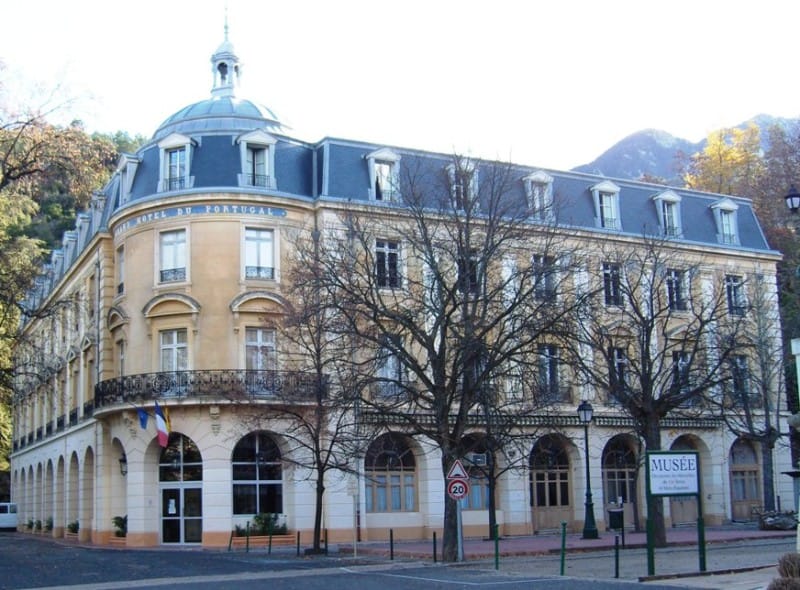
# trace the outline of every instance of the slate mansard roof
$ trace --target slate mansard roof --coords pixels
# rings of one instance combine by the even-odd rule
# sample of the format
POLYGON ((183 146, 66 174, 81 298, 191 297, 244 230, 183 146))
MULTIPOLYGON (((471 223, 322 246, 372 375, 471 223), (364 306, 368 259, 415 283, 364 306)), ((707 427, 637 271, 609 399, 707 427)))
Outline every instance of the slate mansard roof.
MULTIPOLYGON (((308 202, 341 201, 368 202, 370 198, 369 155, 384 148, 399 157, 398 167, 413 166, 441 172, 454 161, 452 155, 330 138, 311 143, 291 137, 271 110, 248 100, 236 98, 234 89, 237 78, 231 75, 218 77, 223 62, 238 75, 239 62, 227 40, 211 58, 215 68, 215 81, 211 98, 190 105, 174 113, 159 126, 151 140, 134 154, 123 154, 116 173, 94 200, 89 211, 79 214, 75 230, 65 233, 61 249, 54 252, 45 274, 36 286, 34 298, 42 301, 97 234, 108 230, 109 219, 127 209, 156 199, 161 203, 197 194, 234 193, 265 202, 274 196, 308 202), (240 138, 252 132, 260 132, 274 142, 274 187, 240 186, 239 175, 243 172, 240 138), (191 139, 190 174, 193 178, 192 187, 169 191, 159 191, 161 156, 159 144, 176 134, 191 139)), ((611 179, 574 172, 565 172, 513 164, 510 169, 517 176, 508 197, 525 200, 524 177, 541 171, 551 178, 556 223, 569 228, 597 232, 598 238, 611 234, 635 237, 657 233, 659 227, 657 195, 670 191, 671 196, 680 200, 681 233, 670 239, 678 243, 777 257, 779 253, 770 249, 749 199, 712 194, 621 179, 611 179), (597 227, 596 208, 592 187, 607 181, 618 187, 620 228, 606 229, 597 227), (736 244, 720 244, 714 210, 721 203, 736 210, 738 228, 736 244)), ((496 163, 475 160, 473 164, 478 172, 496 163)))

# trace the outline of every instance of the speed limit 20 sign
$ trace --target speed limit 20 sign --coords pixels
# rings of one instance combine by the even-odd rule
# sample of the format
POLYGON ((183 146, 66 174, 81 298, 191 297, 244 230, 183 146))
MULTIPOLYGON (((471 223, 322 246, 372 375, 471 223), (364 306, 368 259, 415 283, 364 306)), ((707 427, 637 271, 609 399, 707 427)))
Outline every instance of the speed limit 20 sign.
POLYGON ((459 500, 465 497, 469 494, 469 484, 468 480, 456 479, 450 479, 447 483, 447 492, 450 497, 455 500, 459 500))

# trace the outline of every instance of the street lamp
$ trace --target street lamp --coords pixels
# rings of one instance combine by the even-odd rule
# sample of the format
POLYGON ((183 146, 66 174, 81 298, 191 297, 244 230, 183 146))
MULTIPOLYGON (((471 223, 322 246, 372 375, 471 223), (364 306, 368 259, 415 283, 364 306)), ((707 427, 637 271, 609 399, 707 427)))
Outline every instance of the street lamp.
POLYGON ((593 417, 593 407, 587 400, 583 400, 577 409, 578 418, 580 422, 584 427, 585 460, 586 472, 586 487, 585 516, 582 539, 598 539, 599 536, 595 520, 590 481, 589 454, 588 431, 588 426, 593 417))
POLYGON ((128 472, 128 467, 127 458, 125 453, 123 453, 119 460, 120 472, 122 476, 126 476, 128 472))
POLYGON ((789 191, 785 197, 784 197, 788 208, 789 208, 792 213, 797 213, 798 209, 800 209, 800 194, 794 185, 791 185, 789 191))

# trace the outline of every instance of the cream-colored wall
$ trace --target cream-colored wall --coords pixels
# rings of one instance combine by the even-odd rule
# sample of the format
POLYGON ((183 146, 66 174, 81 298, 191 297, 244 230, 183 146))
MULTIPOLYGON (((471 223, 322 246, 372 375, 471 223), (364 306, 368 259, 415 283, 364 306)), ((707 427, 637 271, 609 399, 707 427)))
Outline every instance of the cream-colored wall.
MULTIPOLYGON (((312 209, 286 205, 286 216, 207 214, 157 218, 126 227, 130 219, 169 205, 161 202, 142 205, 113 221, 112 235, 102 236, 62 282, 54 297, 65 297, 85 287, 90 275, 97 272, 102 300, 99 326, 83 323, 81 333, 71 333, 64 343, 57 339, 55 355, 63 355, 70 346, 79 348, 77 381, 85 390, 92 377, 81 358, 92 355, 101 370, 100 381, 117 377, 114 349, 117 337, 126 340, 126 374, 158 372, 158 330, 178 327, 188 329, 190 370, 244 368, 244 327, 261 325, 269 313, 277 313, 283 290, 280 257, 292 251, 294 231, 311 226, 312 209), (243 279, 242 247, 244 226, 275 229, 277 280, 261 281, 243 279), (188 281, 158 285, 158 232, 181 227, 187 228, 188 281), (125 293, 117 295, 114 253, 119 246, 125 246, 125 293), (119 307, 125 318, 113 334, 104 328, 110 306, 119 307), (243 294, 258 291, 271 293, 231 310, 232 303, 243 294), (82 337, 100 332, 100 340, 80 351, 82 337), (169 294, 181 296, 152 306, 154 298, 169 294), (150 305, 149 318, 143 312, 150 305)), ((70 458, 77 456, 82 479, 87 465, 94 465, 92 494, 79 485, 79 514, 91 513, 91 538, 106 540, 112 535, 111 517, 125 510, 128 515, 129 545, 157 545, 160 527, 157 463, 160 452, 151 420, 147 430, 140 429, 136 413, 129 404, 96 412, 97 417, 17 451, 12 458, 17 493, 40 498, 24 500, 20 520, 48 517, 41 484, 57 489, 57 482, 42 482, 47 464, 65 463, 62 498, 53 492, 54 514, 63 514, 62 528, 70 518, 70 458), (119 473, 119 452, 127 455, 129 471, 124 479, 119 473)), ((174 430, 192 438, 204 457, 203 500, 204 544, 224 545, 233 526, 248 517, 232 516, 231 452, 237 441, 249 431, 245 416, 254 408, 227 403, 223 395, 218 401, 168 401, 174 430)), ((363 540, 382 538, 393 528, 398 538, 430 538, 432 531, 441 531, 445 493, 439 453, 430 443, 416 441, 418 512, 395 514, 365 513, 364 481, 333 474, 326 490, 324 524, 333 540, 351 540, 356 505, 360 514, 363 540)), ((704 509, 709 519, 720 522, 730 517, 728 455, 732 439, 723 429, 693 432, 708 449, 709 459, 703 466, 704 509)), ((774 284, 774 259, 754 254, 685 246, 679 256, 689 264, 702 264, 712 284, 726 271, 737 274, 765 273, 774 284)), ((533 533, 527 473, 511 471, 502 477, 498 488, 498 513, 503 534, 533 533)), ((313 524, 314 496, 312 474, 288 465, 284 471, 284 509, 290 530, 300 530, 307 539, 313 524)), ((604 521, 601 458, 603 448, 616 431, 593 427, 590 439, 590 474, 596 518, 600 527, 604 521)), ((582 429, 566 430, 576 447, 571 454, 572 527, 582 521, 585 492, 582 429)), ((18 433, 27 433, 58 417, 45 414, 40 396, 39 401, 17 405, 18 433)), ((471 534, 484 535, 484 511, 466 511, 465 522, 471 534)), ((66 364, 41 391, 62 396, 53 383, 69 387, 66 364)), ((791 479, 776 475, 778 495, 791 497, 791 479)), ((776 450, 776 474, 788 465, 788 449, 776 450)), ((593 235, 577 233, 571 238, 591 252, 593 235)), ((587 259, 586 275, 593 276, 602 260, 599 256, 587 259)), ((610 411, 593 392, 587 392, 599 414, 610 411)), ((193 201, 234 202, 235 197, 203 196, 193 201)), ((663 448, 686 431, 664 431, 663 448)), ((607 243, 620 247, 635 244, 637 240, 608 238, 607 243)), ((287 447, 280 422, 267 427, 287 447)), ((45 334, 50 324, 28 325, 27 330, 45 334)), ((419 273, 412 260, 404 260, 409 273, 419 273)), ((321 213, 332 225, 337 212, 321 213)))

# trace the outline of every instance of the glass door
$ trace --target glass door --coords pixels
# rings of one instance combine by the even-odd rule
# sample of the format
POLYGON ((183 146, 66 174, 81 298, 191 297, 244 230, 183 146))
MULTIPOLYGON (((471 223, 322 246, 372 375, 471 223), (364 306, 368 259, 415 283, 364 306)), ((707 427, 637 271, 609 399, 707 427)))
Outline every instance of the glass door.
POLYGON ((202 543, 202 489, 198 487, 183 488, 179 487, 162 488, 162 506, 161 510, 162 524, 162 543, 202 543))

